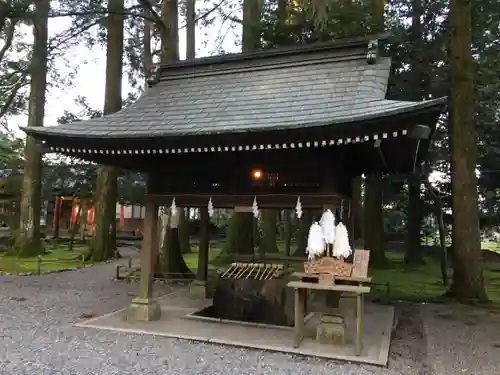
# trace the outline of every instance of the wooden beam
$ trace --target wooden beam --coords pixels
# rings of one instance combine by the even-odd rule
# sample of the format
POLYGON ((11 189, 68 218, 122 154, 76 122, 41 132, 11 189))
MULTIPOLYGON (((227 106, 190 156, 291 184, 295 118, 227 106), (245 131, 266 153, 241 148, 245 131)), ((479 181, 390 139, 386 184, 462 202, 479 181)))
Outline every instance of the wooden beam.
POLYGON ((221 195, 199 194, 165 194, 147 194, 146 201, 159 205, 165 205, 169 206, 174 198, 177 206, 182 207, 206 207, 211 198, 214 208, 233 208, 236 206, 252 206, 254 200, 256 197, 259 208, 273 208, 278 209, 295 208, 299 195, 301 204, 303 208, 314 208, 321 209, 325 204, 339 209, 343 203, 345 208, 350 200, 346 197, 341 195, 331 194, 316 194, 294 195, 287 194, 243 195, 221 195))

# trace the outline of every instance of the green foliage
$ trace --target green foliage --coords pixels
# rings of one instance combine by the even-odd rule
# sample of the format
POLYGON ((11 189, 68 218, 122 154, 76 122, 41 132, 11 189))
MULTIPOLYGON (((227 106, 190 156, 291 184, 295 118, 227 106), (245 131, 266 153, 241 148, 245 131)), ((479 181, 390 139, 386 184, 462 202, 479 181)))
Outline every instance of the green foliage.
POLYGON ((17 170, 21 164, 23 160, 24 140, 14 137, 8 134, 0 134, 0 168, 13 170, 17 170))
MULTIPOLYGON (((51 200, 56 194, 69 195, 74 195, 86 197, 92 197, 97 176, 97 166, 93 164, 77 159, 58 155, 51 155, 44 159, 42 196, 46 200, 51 200)), ((139 203, 143 202, 146 187, 145 178, 142 174, 126 171, 121 171, 118 180, 119 203, 139 203)), ((86 99, 82 97, 78 97, 76 102, 81 109, 76 113, 65 111, 58 121, 61 124, 93 118, 102 117, 102 111, 91 108, 86 99)))
POLYGON ((338 38, 364 35, 368 33, 370 20, 370 0, 348 2, 338 1, 301 1, 297 2, 289 1, 271 0, 266 3, 262 20, 262 40, 263 48, 270 48, 300 44, 306 44, 318 41, 325 41, 338 38), (284 9, 280 8, 281 3, 285 5, 284 9))

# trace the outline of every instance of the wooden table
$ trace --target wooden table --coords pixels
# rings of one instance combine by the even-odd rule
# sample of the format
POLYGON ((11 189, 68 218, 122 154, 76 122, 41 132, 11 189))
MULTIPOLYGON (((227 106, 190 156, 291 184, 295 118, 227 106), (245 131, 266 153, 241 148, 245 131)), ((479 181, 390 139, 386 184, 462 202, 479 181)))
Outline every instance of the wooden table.
MULTIPOLYGON (((334 279, 340 281, 345 282, 349 282, 353 284, 363 285, 364 284, 370 284, 373 278, 369 277, 362 277, 340 276, 335 276, 334 279)), ((304 272, 293 272, 291 276, 296 277, 301 279, 308 278, 313 278, 316 276, 308 274, 304 272)))
POLYGON ((298 348, 304 336, 304 323, 305 307, 307 296, 309 290, 318 290, 354 294, 357 300, 356 307, 356 347, 355 352, 358 357, 361 353, 362 345, 363 323, 363 312, 364 294, 369 293, 371 289, 369 286, 353 285, 323 284, 300 281, 290 281, 286 286, 294 289, 294 309, 294 348, 298 348))

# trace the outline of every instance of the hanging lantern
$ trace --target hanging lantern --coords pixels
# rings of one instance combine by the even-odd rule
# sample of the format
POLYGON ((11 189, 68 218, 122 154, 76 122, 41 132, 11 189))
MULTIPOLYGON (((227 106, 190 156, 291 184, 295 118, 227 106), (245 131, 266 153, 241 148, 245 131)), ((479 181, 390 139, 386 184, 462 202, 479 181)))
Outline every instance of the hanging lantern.
POLYGON ((171 211, 171 215, 174 216, 177 214, 177 208, 175 200, 175 196, 172 201, 171 208, 170 207, 171 211))
POLYGON ((254 199, 252 206, 252 212, 255 218, 258 218, 259 214, 259 209, 256 198, 255 196, 254 199))
POLYGON ((208 213, 209 217, 213 217, 214 213, 214 209, 213 205, 212 198, 211 196, 208 203, 208 213))
POLYGON ((300 199, 300 195, 297 199, 297 203, 295 209, 297 218, 299 219, 301 218, 303 213, 302 208, 301 202, 300 199))

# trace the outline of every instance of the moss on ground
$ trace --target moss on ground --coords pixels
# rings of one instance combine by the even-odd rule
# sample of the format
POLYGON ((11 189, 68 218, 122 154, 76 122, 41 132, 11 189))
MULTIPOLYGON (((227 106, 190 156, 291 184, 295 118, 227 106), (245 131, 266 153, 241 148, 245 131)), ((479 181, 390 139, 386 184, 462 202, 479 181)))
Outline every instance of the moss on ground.
MULTIPOLYGON (((41 273, 66 269, 75 269, 83 266, 82 260, 82 256, 87 250, 87 246, 75 246, 72 251, 68 251, 68 245, 57 245, 54 247, 47 245, 43 254, 40 255, 41 263, 41 273)), ((21 274, 37 272, 38 266, 38 257, 25 257, 21 258, 4 254, 0 254, 0 273, 21 274)))

